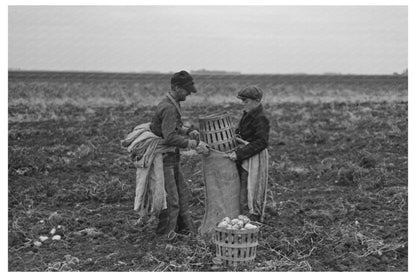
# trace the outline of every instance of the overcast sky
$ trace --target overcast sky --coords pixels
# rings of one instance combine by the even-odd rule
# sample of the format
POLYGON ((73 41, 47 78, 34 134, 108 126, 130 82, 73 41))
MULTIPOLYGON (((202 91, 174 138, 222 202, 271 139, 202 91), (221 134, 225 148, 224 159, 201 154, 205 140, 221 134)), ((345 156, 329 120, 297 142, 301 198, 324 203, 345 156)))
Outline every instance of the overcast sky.
POLYGON ((360 74, 389 74, 402 71, 408 67, 407 6, 401 6, 124 6, 9 6, 9 55, 9 68, 41 70, 118 71, 124 72, 193 70, 200 69, 238 71, 245 73, 317 73, 334 72, 360 74))

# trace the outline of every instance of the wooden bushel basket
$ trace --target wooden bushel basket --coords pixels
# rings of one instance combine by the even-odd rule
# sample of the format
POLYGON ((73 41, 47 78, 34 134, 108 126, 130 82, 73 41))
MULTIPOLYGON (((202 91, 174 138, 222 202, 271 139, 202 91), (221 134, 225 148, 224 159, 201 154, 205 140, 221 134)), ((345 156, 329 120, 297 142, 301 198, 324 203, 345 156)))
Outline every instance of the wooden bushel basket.
POLYGON ((216 256, 222 260, 225 265, 230 265, 235 266, 240 263, 249 263, 253 262, 256 256, 257 247, 258 243, 259 233, 260 228, 253 229, 247 230, 235 230, 216 227, 215 228, 214 242, 216 246, 216 256))
POLYGON ((201 135, 201 139, 206 143, 212 148, 219 151, 224 152, 230 151, 237 147, 237 143, 235 134, 231 124, 230 115, 226 112, 222 112, 199 118, 199 126, 201 135))

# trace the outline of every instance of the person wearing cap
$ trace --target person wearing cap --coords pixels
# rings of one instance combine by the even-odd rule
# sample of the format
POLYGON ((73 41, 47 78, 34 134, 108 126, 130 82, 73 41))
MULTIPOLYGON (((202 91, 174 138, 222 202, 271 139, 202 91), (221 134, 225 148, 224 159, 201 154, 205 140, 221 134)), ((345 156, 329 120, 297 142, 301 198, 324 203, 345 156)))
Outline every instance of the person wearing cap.
POLYGON ((229 158, 236 162, 240 177, 241 186, 240 189, 240 212, 244 214, 248 214, 252 220, 262 220, 264 215, 265 199, 265 195, 267 187, 268 155, 267 149, 268 145, 270 127, 269 121, 264 112, 261 102, 263 95, 262 89, 253 86, 249 86, 239 91, 237 97, 242 101, 243 109, 243 114, 235 131, 238 140, 241 144, 236 150, 228 154, 229 158))
POLYGON ((189 210, 188 202, 191 194, 183 175, 180 165, 180 155, 179 148, 186 148, 195 149, 200 153, 209 151, 207 145, 203 142, 199 140, 199 133, 194 127, 184 127, 181 117, 182 116, 180 103, 186 100, 189 95, 197 92, 191 75, 185 71, 181 71, 174 74, 171 79, 171 88, 164 99, 157 105, 156 110, 150 125, 150 130, 156 135, 164 139, 164 144, 168 146, 174 146, 175 152, 165 153, 163 157, 163 166, 166 195, 167 208, 160 213, 156 233, 167 235, 168 239, 173 239, 177 232, 196 232, 189 210))

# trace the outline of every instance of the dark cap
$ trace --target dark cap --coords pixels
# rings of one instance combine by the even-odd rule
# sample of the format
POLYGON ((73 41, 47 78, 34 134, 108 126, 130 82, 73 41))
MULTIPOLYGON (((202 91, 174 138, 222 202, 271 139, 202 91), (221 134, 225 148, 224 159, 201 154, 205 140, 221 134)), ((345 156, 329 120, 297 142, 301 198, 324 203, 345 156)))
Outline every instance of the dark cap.
POLYGON ((196 93, 197 91, 194 85, 193 79, 191 75, 187 72, 182 70, 182 71, 174 73, 171 79, 171 85, 175 85, 180 87, 190 92, 196 93))
POLYGON ((247 98, 255 100, 261 100, 263 95, 263 91, 260 89, 254 86, 249 86, 239 91, 238 94, 237 98, 242 99, 244 99, 243 100, 247 98))

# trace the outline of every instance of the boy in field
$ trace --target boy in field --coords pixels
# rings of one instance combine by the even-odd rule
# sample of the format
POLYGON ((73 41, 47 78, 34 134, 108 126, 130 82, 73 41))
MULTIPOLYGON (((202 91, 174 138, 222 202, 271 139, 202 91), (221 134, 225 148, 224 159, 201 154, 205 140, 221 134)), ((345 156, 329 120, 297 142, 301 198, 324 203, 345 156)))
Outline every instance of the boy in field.
POLYGON ((241 185, 240 190, 240 214, 248 214, 251 220, 259 221, 263 221, 266 198, 268 175, 268 153, 267 149, 268 145, 270 127, 268 118, 265 116, 261 102, 263 95, 262 90, 254 86, 249 86, 239 91, 237 97, 242 101, 243 109, 243 114, 236 130, 237 139, 241 144, 236 150, 228 154, 229 159, 236 161, 237 167, 239 172, 241 185))

